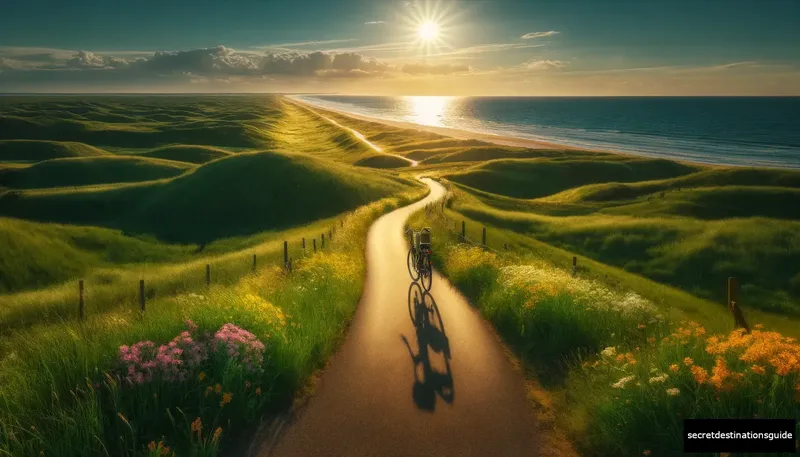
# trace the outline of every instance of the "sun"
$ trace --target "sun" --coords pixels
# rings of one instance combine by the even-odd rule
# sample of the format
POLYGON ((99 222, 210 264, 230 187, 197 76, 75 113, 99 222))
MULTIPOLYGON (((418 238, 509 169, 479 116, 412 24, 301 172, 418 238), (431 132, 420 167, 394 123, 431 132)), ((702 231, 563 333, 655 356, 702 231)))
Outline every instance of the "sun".
POLYGON ((436 40, 439 36, 439 25, 432 21, 425 21, 419 25, 418 32, 419 38, 423 41, 427 42, 436 40))

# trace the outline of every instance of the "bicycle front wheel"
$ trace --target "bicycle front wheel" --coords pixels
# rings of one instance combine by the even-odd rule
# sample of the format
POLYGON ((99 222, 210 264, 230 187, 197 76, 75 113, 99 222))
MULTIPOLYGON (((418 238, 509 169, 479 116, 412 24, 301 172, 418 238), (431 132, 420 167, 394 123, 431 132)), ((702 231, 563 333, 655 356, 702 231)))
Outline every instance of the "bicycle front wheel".
POLYGON ((409 273, 412 280, 416 282, 420 278, 420 273, 417 266, 418 259, 418 255, 413 247, 409 249, 407 260, 407 264, 409 273))
POLYGON ((425 255, 422 260, 422 270, 420 273, 422 280, 422 284, 423 288, 427 291, 431 291, 432 281, 432 274, 433 276, 431 259, 429 255, 425 255))

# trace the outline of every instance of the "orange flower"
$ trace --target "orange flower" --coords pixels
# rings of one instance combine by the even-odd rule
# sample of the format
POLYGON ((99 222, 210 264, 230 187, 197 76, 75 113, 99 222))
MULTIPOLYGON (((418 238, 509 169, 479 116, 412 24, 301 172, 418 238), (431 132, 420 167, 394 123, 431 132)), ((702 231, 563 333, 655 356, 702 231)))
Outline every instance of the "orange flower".
POLYGON ((201 371, 198 376, 199 381, 203 381, 205 379, 206 375, 205 373, 201 371))
POLYGON ((220 437, 222 432, 222 428, 221 427, 217 427, 214 433, 214 438, 215 440, 219 440, 220 437))
POLYGON ((639 329, 643 329, 647 326, 645 324, 639 323, 637 327, 639 329))
POLYGON ((259 386, 255 391, 256 395, 260 395, 261 393, 261 389, 259 386))
POLYGON ((207 386, 205 393, 206 398, 212 391, 214 389, 211 386, 207 386))
POLYGON ((697 366, 692 366, 691 369, 692 374, 695 380, 699 384, 704 384, 708 379, 708 372, 704 368, 697 366))
POLYGON ((692 366, 694 362, 693 361, 691 358, 687 357, 685 359, 684 357, 683 363, 687 366, 692 366))
POLYGON ((221 401, 220 404, 221 407, 231 402, 232 397, 232 393, 224 393, 221 401))
POLYGON ((647 339, 648 343, 653 344, 654 344, 656 340, 655 337, 650 337, 648 338, 647 339))
POLYGON ((643 455, 647 456, 651 455, 651 451, 648 449, 643 452, 643 455))
POLYGON ((156 448, 156 444, 155 441, 151 441, 148 445, 148 450, 152 452, 153 450, 154 452, 156 448))
POLYGON ((222 388, 221 386, 222 385, 218 383, 214 388, 214 389, 216 393, 220 393, 222 388))
POLYGON ((669 368, 670 370, 671 371, 675 373, 679 371, 679 366, 676 364, 671 364, 669 368))
POLYGON ((757 365, 753 365, 751 368, 752 371, 760 375, 764 375, 765 373, 765 369, 763 366, 757 365))
POLYGON ((200 438, 202 429, 202 422, 200 417, 198 417, 192 422, 191 427, 191 431, 198 434, 198 438, 200 438))

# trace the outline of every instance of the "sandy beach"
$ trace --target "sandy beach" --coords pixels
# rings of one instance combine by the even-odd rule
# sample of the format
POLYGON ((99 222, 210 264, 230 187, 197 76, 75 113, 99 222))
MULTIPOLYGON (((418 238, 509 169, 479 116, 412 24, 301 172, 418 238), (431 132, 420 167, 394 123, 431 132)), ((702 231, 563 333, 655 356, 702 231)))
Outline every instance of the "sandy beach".
POLYGON ((394 127, 425 131, 463 140, 478 140, 505 146, 530 148, 531 149, 585 150, 589 149, 534 140, 504 136, 483 133, 465 130, 390 120, 359 114, 315 104, 306 100, 302 100, 292 96, 286 96, 292 101, 312 107, 316 110, 327 111, 365 121, 378 123, 394 127))

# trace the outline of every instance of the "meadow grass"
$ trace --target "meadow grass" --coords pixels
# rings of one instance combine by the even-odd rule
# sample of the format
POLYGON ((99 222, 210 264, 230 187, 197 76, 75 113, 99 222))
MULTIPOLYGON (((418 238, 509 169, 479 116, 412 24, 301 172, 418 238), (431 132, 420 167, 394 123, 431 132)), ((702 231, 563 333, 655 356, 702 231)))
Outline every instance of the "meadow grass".
POLYGON ((7 455, 103 455, 126 456, 157 455, 165 446, 181 455, 217 455, 218 449, 238 437, 237 430, 253 423, 266 408, 282 408, 330 354, 353 313, 363 285, 363 244, 370 221, 404 201, 395 197, 361 207, 345 219, 328 250, 300 259, 290 275, 278 267, 269 266, 228 286, 213 286, 206 291, 156 299, 143 316, 130 309, 90 315, 86 322, 63 322, 16 333, 3 341, 4 358, 0 362, 0 453, 7 455), (135 343, 150 341, 164 353, 147 366, 147 342, 136 346, 136 356, 130 356, 135 343), (173 373, 167 367, 172 357, 184 360, 183 371, 173 373), (170 341, 187 351, 182 354, 170 353, 170 341))
MULTIPOLYGON (((681 455, 683 448, 683 418, 792 418, 800 415, 800 346, 795 339, 757 325, 752 334, 720 329, 712 333, 698 322, 676 320, 650 300, 634 292, 612 288, 581 270, 577 276, 513 245, 513 251, 496 253, 459 241, 441 217, 428 218, 420 211, 409 220, 411 227, 430 226, 434 228, 434 264, 482 312, 525 363, 527 371, 541 382, 555 402, 558 421, 585 455, 629 456, 652 455, 681 455)), ((518 242, 521 235, 491 228, 492 244, 518 242)), ((467 237, 477 240, 475 229, 467 237)))
MULTIPOLYGON (((557 215, 539 214, 523 207, 499 209, 492 206, 497 199, 485 201, 483 194, 474 194, 471 188, 457 186, 453 188, 460 198, 453 200, 453 209, 478 222, 526 234, 559 249, 592 259, 663 284, 679 288, 702 299, 723 303, 726 298, 725 280, 729 277, 738 277, 742 285, 742 301, 749 307, 783 315, 797 315, 800 311, 799 293, 800 274, 796 267, 800 262, 800 221, 788 219, 797 210, 779 200, 773 200, 771 212, 784 218, 742 217, 706 220, 676 214, 658 213, 658 202, 644 202, 642 211, 633 211, 629 214, 607 214, 601 211, 574 215, 565 214, 557 215)), ((751 216, 766 211, 769 205, 741 207, 743 211, 750 207, 751 216)), ((736 189, 727 187, 712 191, 720 198, 736 189)), ((549 202, 556 207, 560 203, 549 202)))

